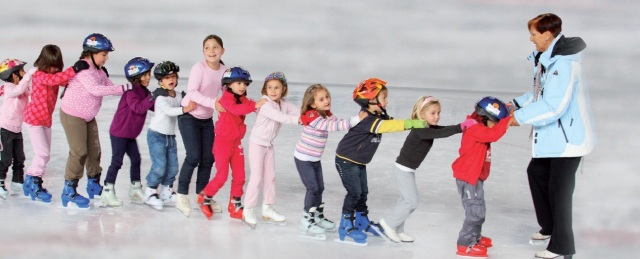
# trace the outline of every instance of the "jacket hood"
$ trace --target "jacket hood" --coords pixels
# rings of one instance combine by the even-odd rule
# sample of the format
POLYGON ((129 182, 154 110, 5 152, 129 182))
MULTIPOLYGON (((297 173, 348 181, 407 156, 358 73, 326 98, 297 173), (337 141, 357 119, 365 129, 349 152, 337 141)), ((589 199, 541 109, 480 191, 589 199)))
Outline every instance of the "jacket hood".
POLYGON ((579 54, 586 48, 586 44, 581 38, 577 37, 572 37, 566 38, 563 34, 559 34, 554 40, 549 47, 547 51, 543 52, 534 51, 528 58, 530 60, 534 60, 536 66, 539 60, 545 68, 547 67, 557 59, 562 58, 577 61, 579 62, 581 58, 579 54))

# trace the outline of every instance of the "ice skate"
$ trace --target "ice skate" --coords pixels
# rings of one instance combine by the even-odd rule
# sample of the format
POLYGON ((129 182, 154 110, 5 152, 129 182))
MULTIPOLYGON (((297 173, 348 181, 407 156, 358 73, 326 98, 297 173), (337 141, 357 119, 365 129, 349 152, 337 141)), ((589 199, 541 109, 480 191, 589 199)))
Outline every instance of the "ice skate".
POLYGON ((159 196, 157 192, 157 189, 152 189, 154 188, 147 187, 145 191, 145 204, 146 204, 153 208, 157 210, 162 210, 164 203, 159 196))
POLYGON ((52 195, 48 193, 47 189, 43 188, 42 185, 43 181, 41 177, 35 177, 29 176, 28 179, 30 180, 29 187, 29 191, 28 195, 30 196, 33 201, 37 200, 41 201, 45 203, 51 203, 51 201, 52 195))
POLYGON ((228 211, 230 214, 230 218, 242 219, 243 207, 241 203, 241 198, 232 196, 230 199, 228 207, 228 211))
POLYGON ((535 253, 534 259, 551 259, 555 258, 559 259, 562 258, 567 259, 571 259, 572 257, 572 255, 562 255, 556 254, 547 250, 546 250, 535 253))
POLYGON ((173 191, 171 186, 167 186, 161 185, 160 192, 158 195, 160 200, 163 202, 163 205, 175 205, 177 200, 175 191, 173 191))
MULTIPOLYGON (((76 189, 78 185, 78 179, 73 180, 65 180, 64 185, 63 191, 61 195, 62 204, 64 208, 70 208, 68 206, 69 202, 76 205, 79 209, 90 209, 90 200, 77 193, 76 189)), ((40 177, 34 177, 35 179, 40 177)), ((35 183, 34 186, 35 188, 35 183)))
POLYGON ((400 237, 396 232, 395 229, 391 228, 384 219, 380 219, 380 221, 379 223, 384 232, 385 235, 392 241, 398 243, 402 242, 401 238, 400 237))
POLYGON ((181 213, 187 217, 189 217, 190 214, 192 210, 188 195, 182 194, 177 194, 176 200, 176 209, 181 212, 181 213))
POLYGON ((411 243, 415 241, 414 237, 411 236, 406 233, 402 232, 404 233, 398 233, 398 235, 400 239, 403 243, 411 243))
POLYGON ((477 245, 465 246, 457 245, 457 250, 456 254, 460 257, 473 258, 488 258, 487 249, 484 247, 477 245))
POLYGON ((368 216, 368 211, 358 212, 358 210, 355 214, 355 218, 354 223, 355 227, 365 232, 371 233, 372 235, 384 238, 384 239, 388 239, 383 233, 381 229, 379 224, 369 220, 367 214, 368 216))
POLYGON ((95 196, 101 196, 103 187, 99 184, 101 173, 99 173, 94 177, 88 177, 86 190, 87 188, 87 193, 90 199, 94 199, 95 196))
POLYGON ((492 239, 484 236, 482 236, 478 239, 477 244, 477 245, 484 246, 482 247, 488 248, 492 247, 492 239))
POLYGON ((213 217, 214 213, 213 208, 212 210, 211 204, 213 200, 211 196, 206 196, 203 191, 198 195, 197 200, 197 202, 201 210, 207 219, 211 219, 213 217))
POLYGON ((131 184, 129 192, 130 201, 133 203, 138 204, 144 204, 145 198, 144 192, 142 190, 142 186, 140 182, 139 181, 135 181, 131 183, 131 184))
POLYGON ((0 180, 0 198, 5 199, 9 194, 8 190, 5 187, 5 182, 4 180, 0 180))
POLYGON ((353 214, 346 213, 342 215, 342 216, 339 228, 338 227, 339 239, 334 240, 337 242, 345 243, 353 245, 362 246, 367 246, 367 235, 361 230, 354 226, 354 218, 353 214), (346 239, 348 236, 351 240, 346 239))
POLYGON ((316 240, 326 240, 325 229, 317 225, 315 221, 316 215, 315 217, 316 209, 317 208, 313 207, 307 212, 303 212, 303 216, 300 222, 299 227, 299 235, 302 237, 308 238, 316 240))
POLYGON ((110 183, 106 183, 104 187, 103 192, 100 197, 100 201, 101 201, 100 207, 122 207, 123 203, 122 200, 118 199, 116 195, 114 185, 110 183))
POLYGON ((245 208, 243 211, 243 222, 247 225, 252 229, 255 229, 257 224, 257 221, 255 213, 253 208, 245 208))
POLYGON ((33 181, 33 177, 27 174, 25 174, 24 185, 23 183, 22 188, 25 197, 26 196, 30 196, 31 184, 32 186, 33 181))
POLYGON ((11 185, 11 190, 13 195, 18 195, 22 190, 23 192, 23 183, 16 182, 12 182, 11 185))
POLYGON ((262 216, 264 221, 268 223, 271 223, 279 225, 285 225, 286 219, 286 217, 282 215, 277 211, 275 209, 272 205, 263 205, 262 208, 262 216))
POLYGON ((528 242, 532 245, 540 245, 540 246, 544 245, 548 245, 549 241, 551 237, 550 235, 544 235, 539 232, 536 232, 531 235, 531 240, 528 242))
POLYGON ((322 204, 317 208, 317 212, 315 214, 315 221, 317 225, 325 229, 325 231, 330 232, 335 232, 336 228, 336 224, 332 221, 328 219, 324 216, 324 203, 320 203, 322 204))

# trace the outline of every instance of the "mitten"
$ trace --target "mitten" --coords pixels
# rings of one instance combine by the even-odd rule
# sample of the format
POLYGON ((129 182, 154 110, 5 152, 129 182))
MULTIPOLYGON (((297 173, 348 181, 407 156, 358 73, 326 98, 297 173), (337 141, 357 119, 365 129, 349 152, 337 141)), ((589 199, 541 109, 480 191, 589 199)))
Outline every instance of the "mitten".
POLYGON ((460 125, 462 131, 464 131, 470 127, 478 123, 475 119, 468 118, 463 122, 460 125))
POLYGON ((84 70, 88 69, 90 67, 88 63, 84 60, 78 60, 72 67, 75 73, 77 73, 84 70))
POLYGON ((165 97, 169 96, 169 91, 166 89, 161 88, 157 88, 152 92, 150 101, 155 101, 155 99, 159 96, 165 96, 165 97))
POLYGON ((420 128, 425 128, 425 122, 422 120, 406 120, 405 119, 404 124, 405 129, 420 128))

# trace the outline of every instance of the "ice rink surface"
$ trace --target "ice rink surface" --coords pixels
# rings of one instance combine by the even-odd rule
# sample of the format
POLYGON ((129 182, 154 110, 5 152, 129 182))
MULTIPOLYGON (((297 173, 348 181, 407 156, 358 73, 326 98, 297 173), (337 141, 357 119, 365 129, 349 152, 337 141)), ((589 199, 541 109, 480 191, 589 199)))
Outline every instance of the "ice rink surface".
MULTIPOLYGON (((288 100, 298 105, 306 86, 315 82, 327 84, 333 96, 332 112, 343 119, 356 113, 358 108, 350 99, 354 85, 369 76, 387 79, 390 90, 388 113, 397 118, 407 118, 415 100, 422 95, 434 95, 442 101, 441 125, 460 123, 478 99, 488 94, 508 100, 531 88, 531 63, 525 59, 532 49, 525 23, 539 13, 554 12, 563 19, 565 36, 581 36, 588 44, 585 63, 600 146, 586 158, 578 174, 574 199, 574 230, 578 255, 573 258, 634 258, 640 243, 640 202, 635 197, 640 188, 637 132, 639 111, 636 105, 636 70, 640 66, 639 1, 372 1, 353 3, 338 1, 244 1, 237 3, 156 1, 144 0, 135 3, 59 1, 14 1, 3 3, 4 16, 0 41, 0 58, 14 57, 27 61, 29 69, 44 44, 59 44, 68 66, 80 55, 82 39, 91 32, 107 34, 116 48, 107 64, 114 83, 123 83, 122 66, 133 56, 144 56, 156 62, 172 59, 182 67, 181 77, 185 80, 192 65, 201 59, 202 38, 212 33, 222 36, 226 50, 223 59, 229 66, 242 65, 255 77, 248 96, 257 98, 264 76, 275 70, 284 71, 291 82, 288 100)), ((338 233, 329 233, 326 242, 299 238, 297 230, 302 211, 304 189, 293 163, 293 149, 302 128, 285 124, 276 140, 277 170, 277 209, 288 218, 286 227, 259 223, 254 231, 224 212, 208 220, 196 209, 188 219, 170 206, 159 212, 147 206, 130 204, 128 196, 129 178, 127 158, 116 184, 117 195, 126 202, 118 209, 92 207, 89 211, 62 209, 60 199, 68 148, 57 110, 54 115, 52 156, 43 184, 55 196, 51 205, 36 203, 18 194, 0 201, 0 258, 429 258, 455 258, 455 242, 464 216, 450 168, 460 143, 460 135, 437 141, 417 173, 421 205, 407 222, 406 231, 417 239, 414 244, 389 244, 370 236, 368 247, 357 247, 333 242, 338 233)), ((492 174, 485 184, 488 214, 482 233, 493 238, 495 247, 489 250, 490 258, 531 258, 535 252, 545 248, 528 245, 529 234, 538 230, 525 173, 530 156, 529 127, 512 128, 493 148, 492 174)), ((386 134, 372 163, 368 164, 370 217, 376 221, 387 213, 399 195, 390 171, 407 133, 386 134)), ((333 164, 335 148, 344 133, 331 133, 323 160, 327 217, 337 222, 345 192, 333 164)), ((97 118, 101 136, 103 173, 109 167, 111 151, 108 131, 119 97, 107 97, 97 118)), ((144 178, 150 166, 145 129, 138 140, 143 159, 142 170, 144 178)), ((214 198, 225 205, 229 194, 229 183, 214 198)), ((28 167, 32 156, 29 135, 24 131, 28 167)), ((81 180, 78 192, 85 195, 86 177, 81 180)), ((248 115, 246 122, 250 131, 256 115, 248 115)), ((180 164, 185 156, 184 147, 179 143, 180 164)))

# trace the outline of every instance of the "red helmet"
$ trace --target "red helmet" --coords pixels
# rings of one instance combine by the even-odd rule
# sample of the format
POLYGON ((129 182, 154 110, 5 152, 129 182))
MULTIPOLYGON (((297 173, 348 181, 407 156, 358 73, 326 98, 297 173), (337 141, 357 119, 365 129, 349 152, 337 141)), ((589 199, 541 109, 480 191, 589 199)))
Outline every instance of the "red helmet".
POLYGON ((375 99, 381 90, 385 89, 386 81, 376 78, 370 78, 363 81, 354 89, 353 96, 354 101, 360 105, 367 108, 370 103, 370 100, 375 99))

